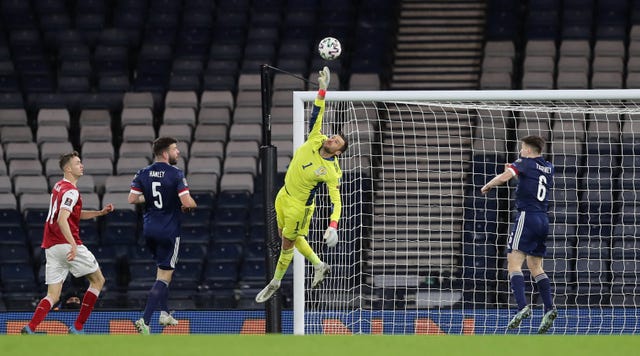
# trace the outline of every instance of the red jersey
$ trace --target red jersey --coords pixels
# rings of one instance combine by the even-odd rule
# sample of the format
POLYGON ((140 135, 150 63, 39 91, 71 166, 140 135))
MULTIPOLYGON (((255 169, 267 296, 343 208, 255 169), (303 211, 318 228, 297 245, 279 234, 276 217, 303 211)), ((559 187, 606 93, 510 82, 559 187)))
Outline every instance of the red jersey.
POLYGON ((64 209, 72 212, 68 220, 72 235, 77 245, 82 245, 79 235, 79 223, 82 206, 82 200, 78 190, 72 183, 64 178, 56 183, 52 190, 49 207, 49 211, 46 220, 44 229, 43 240, 41 247, 45 249, 57 244, 69 244, 63 235, 57 222, 60 209, 64 209))

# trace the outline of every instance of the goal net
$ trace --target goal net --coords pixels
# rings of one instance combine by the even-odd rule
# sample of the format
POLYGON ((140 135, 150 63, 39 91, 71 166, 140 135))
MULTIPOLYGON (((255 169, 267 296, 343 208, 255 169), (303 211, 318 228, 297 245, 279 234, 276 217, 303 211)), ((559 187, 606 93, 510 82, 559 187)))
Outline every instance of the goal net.
MULTIPOLYGON (((312 223, 309 240, 322 259, 332 266, 332 273, 318 290, 309 289, 314 269, 297 252, 294 263, 294 333, 455 334, 535 333, 543 315, 542 304, 528 269, 524 267, 527 296, 535 311, 517 330, 507 332, 506 325, 516 311, 506 272, 506 242, 515 214, 513 202, 515 180, 483 197, 479 189, 518 157, 518 140, 527 135, 540 135, 548 141, 544 156, 556 166, 550 206, 550 227, 544 268, 551 281, 559 316, 550 332, 558 334, 613 334, 638 332, 640 249, 640 201, 636 196, 640 191, 640 90, 557 91, 429 92, 328 92, 323 131, 328 134, 344 131, 351 144, 340 160, 344 174, 342 184, 343 211, 339 229, 340 243, 332 250, 323 245, 321 236, 328 223, 331 202, 325 192, 318 195, 316 216, 312 223)), ((295 92, 294 97, 294 148, 302 144, 315 92, 295 92)))

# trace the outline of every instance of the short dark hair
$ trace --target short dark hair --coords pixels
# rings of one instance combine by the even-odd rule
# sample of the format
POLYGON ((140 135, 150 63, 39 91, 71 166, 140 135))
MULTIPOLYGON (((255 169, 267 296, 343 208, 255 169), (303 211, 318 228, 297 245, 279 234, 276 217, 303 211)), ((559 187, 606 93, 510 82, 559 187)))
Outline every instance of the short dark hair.
POLYGON ((525 137, 521 139, 522 142, 533 148, 536 152, 536 153, 541 154, 543 151, 544 147, 546 143, 544 139, 539 136, 531 135, 525 137))
POLYGON ((178 141, 175 138, 171 137, 160 137, 153 141, 153 152, 154 156, 158 156, 162 155, 163 152, 169 149, 169 147, 173 144, 177 144, 178 141))
POLYGON ((349 142, 347 138, 346 137, 343 132, 339 132, 337 135, 338 135, 343 139, 344 143, 344 144, 340 151, 343 153, 347 150, 349 146, 349 142))
POLYGON ((61 170, 64 170, 64 168, 69 162, 73 157, 80 157, 79 153, 77 151, 73 151, 73 152, 62 154, 59 159, 59 166, 61 170))

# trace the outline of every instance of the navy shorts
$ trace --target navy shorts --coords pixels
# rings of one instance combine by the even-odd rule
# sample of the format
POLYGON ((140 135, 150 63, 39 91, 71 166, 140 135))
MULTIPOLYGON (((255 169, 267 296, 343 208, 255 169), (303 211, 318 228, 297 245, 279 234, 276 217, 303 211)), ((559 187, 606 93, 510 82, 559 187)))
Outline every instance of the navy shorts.
POLYGON ((146 243, 153 255, 159 268, 163 270, 174 270, 177 262, 179 249, 180 237, 176 237, 172 238, 166 237, 150 236, 145 236, 146 243))
POLYGON ((543 212, 532 212, 520 211, 515 220, 514 225, 510 233, 507 247, 509 252, 516 250, 523 252, 528 255, 543 257, 546 255, 546 248, 545 241, 547 237, 549 229, 549 221, 547 213, 543 212))

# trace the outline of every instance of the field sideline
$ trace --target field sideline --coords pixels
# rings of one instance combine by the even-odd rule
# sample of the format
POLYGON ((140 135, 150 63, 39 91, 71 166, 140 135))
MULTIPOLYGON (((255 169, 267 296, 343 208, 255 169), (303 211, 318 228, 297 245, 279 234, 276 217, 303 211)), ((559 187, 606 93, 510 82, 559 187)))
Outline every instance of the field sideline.
POLYGON ((351 336, 321 335, 298 336, 286 335, 154 335, 150 336, 128 335, 89 335, 81 336, 63 335, 9 336, 5 335, 0 337, 3 355, 103 355, 200 355, 204 354, 241 356, 286 355, 315 356, 354 355, 466 355, 474 356, 493 355, 581 355, 636 354, 640 348, 640 337, 632 335, 614 336, 528 336, 524 335, 446 336, 405 336, 355 335, 351 336))

